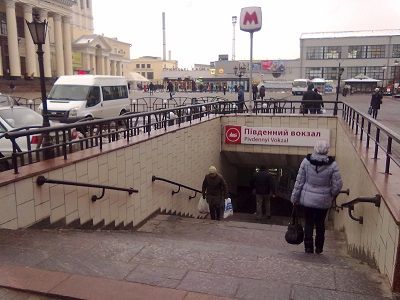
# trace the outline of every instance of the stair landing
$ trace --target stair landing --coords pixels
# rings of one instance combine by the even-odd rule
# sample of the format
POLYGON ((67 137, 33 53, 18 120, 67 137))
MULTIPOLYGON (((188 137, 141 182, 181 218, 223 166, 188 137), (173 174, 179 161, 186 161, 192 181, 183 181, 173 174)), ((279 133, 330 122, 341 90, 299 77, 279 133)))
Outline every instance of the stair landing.
POLYGON ((325 252, 321 255, 304 254, 303 245, 295 246, 289 245, 284 241, 285 226, 229 221, 220 222, 163 215, 159 215, 145 223, 137 232, 127 231, 37 230, 0 230, 0 286, 34 292, 54 297, 67 297, 89 299, 202 299, 285 299, 388 299, 392 297, 387 279, 375 270, 347 255, 343 235, 327 231, 325 252))

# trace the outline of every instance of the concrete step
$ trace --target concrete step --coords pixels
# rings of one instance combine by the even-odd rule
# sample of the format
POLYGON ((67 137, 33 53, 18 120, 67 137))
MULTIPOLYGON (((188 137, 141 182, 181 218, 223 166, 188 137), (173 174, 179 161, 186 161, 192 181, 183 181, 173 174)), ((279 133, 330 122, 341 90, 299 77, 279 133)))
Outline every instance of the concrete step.
MULTIPOLYGON (((285 226, 231 221, 215 221, 164 215, 158 215, 148 221, 136 231, 93 231, 64 229, 60 230, 0 230, 0 265, 20 267, 14 275, 25 271, 20 266, 26 267, 31 277, 38 270, 42 272, 56 272, 61 277, 75 278, 82 276, 112 280, 112 284, 121 283, 137 283, 189 293, 195 292, 209 295, 211 300, 215 296, 239 299, 383 299, 392 297, 386 278, 373 269, 346 255, 346 245, 343 234, 327 231, 326 246, 322 255, 304 254, 303 245, 296 246, 287 244, 284 239, 285 226)), ((58 296, 55 288, 50 295, 58 296)))

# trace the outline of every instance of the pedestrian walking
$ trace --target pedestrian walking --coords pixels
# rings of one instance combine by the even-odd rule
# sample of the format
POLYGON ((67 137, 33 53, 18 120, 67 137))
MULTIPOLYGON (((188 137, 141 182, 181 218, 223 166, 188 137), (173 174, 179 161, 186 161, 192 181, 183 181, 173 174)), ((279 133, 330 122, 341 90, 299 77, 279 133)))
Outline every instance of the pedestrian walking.
POLYGON ((238 112, 241 113, 243 112, 244 102, 244 95, 243 86, 239 86, 238 93, 238 112))
POLYGON ((317 88, 314 88, 315 98, 315 103, 311 103, 313 104, 311 109, 315 112, 311 112, 313 113, 317 113, 318 114, 322 113, 322 109, 324 106, 323 102, 323 98, 321 94, 319 93, 317 88))
POLYGON ((302 100, 303 112, 304 114, 308 114, 308 111, 310 111, 310 113, 316 113, 314 109, 313 108, 313 103, 312 101, 316 100, 316 95, 314 91, 313 92, 313 87, 312 85, 308 85, 307 90, 303 95, 302 100))
POLYGON ((372 109, 372 117, 375 119, 377 119, 378 110, 380 109, 380 105, 382 104, 382 97, 383 99, 382 93, 381 93, 379 88, 375 88, 375 90, 373 94, 372 95, 370 105, 372 109))
POLYGON ((225 83, 223 86, 223 94, 226 95, 226 93, 227 87, 225 83))
POLYGON ((266 90, 264 85, 263 84, 260 88, 259 93, 259 95, 262 102, 265 96, 266 90))
POLYGON ((257 100, 258 88, 256 84, 253 84, 252 89, 253 101, 256 101, 257 100))
POLYGON ((149 88, 149 94, 152 95, 153 95, 154 89, 154 84, 151 82, 150 81, 149 88))
POLYGON ((170 99, 169 97, 170 100, 173 99, 173 95, 174 89, 173 85, 171 81, 169 81, 167 87, 167 89, 170 95, 170 99))
POLYGON ((305 215, 304 244, 306 253, 314 253, 314 240, 313 235, 314 227, 316 232, 315 241, 315 252, 318 254, 322 253, 325 239, 325 219, 329 208, 331 207, 333 199, 338 195, 342 187, 342 181, 339 169, 333 157, 327 155, 329 150, 329 145, 327 141, 323 140, 318 140, 314 147, 314 152, 306 156, 301 163, 291 197, 291 202, 295 205, 300 205, 304 206, 305 215))
POLYGON ((223 215, 225 200, 227 197, 227 185, 222 175, 218 173, 215 166, 210 166, 208 172, 203 181, 202 188, 202 195, 209 205, 211 219, 220 221, 223 215))
POLYGON ((271 198, 274 194, 274 187, 272 177, 265 166, 261 166, 259 170, 253 176, 250 184, 252 191, 256 196, 256 213, 257 219, 261 220, 265 218, 270 219, 271 217, 271 198), (263 213, 263 207, 265 204, 265 216, 263 213))

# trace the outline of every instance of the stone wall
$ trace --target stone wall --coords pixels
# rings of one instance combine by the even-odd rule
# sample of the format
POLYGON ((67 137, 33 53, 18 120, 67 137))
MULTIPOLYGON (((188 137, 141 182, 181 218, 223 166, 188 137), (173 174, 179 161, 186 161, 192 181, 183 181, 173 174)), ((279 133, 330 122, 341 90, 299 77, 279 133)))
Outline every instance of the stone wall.
MULTIPOLYGON (((353 213, 356 217, 363 216, 364 221, 363 225, 349 218, 347 209, 333 214, 334 220, 334 225, 336 230, 344 230, 347 238, 349 252, 353 255, 361 258, 378 267, 381 273, 386 274, 393 285, 394 268, 397 250, 399 232, 399 228, 395 220, 389 210, 384 197, 379 208, 370 203, 362 204, 357 204, 353 213)), ((360 196, 372 197, 377 194, 381 194, 376 184, 370 175, 366 167, 346 133, 342 123, 338 122, 338 136, 336 150, 336 159, 340 168, 344 184, 344 189, 350 188, 350 195, 340 195, 338 198, 338 204, 349 201, 360 196)), ((373 157, 371 152, 368 157, 373 157)))

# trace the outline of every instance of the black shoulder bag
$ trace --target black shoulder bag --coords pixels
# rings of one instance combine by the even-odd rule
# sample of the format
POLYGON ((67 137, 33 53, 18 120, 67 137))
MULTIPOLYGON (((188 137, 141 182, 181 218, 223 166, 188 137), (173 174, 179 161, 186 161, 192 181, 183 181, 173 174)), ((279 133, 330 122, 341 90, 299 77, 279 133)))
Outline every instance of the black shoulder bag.
POLYGON ((302 243, 304 239, 304 231, 302 225, 299 223, 297 215, 296 206, 293 206, 292 214, 291 216, 291 220, 288 226, 287 232, 285 234, 285 239, 289 244, 293 244, 297 245, 302 243))

